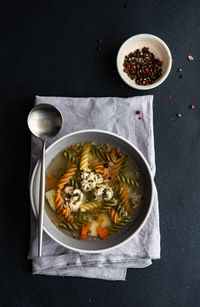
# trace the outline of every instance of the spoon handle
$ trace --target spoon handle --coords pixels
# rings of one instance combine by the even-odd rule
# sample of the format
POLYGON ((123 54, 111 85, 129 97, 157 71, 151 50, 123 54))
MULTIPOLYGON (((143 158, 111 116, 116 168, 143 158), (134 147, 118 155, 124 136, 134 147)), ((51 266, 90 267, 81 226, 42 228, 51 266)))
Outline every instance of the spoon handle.
POLYGON ((39 215, 38 234, 38 257, 41 257, 42 252, 42 248, 43 230, 43 222, 44 210, 45 192, 45 148, 46 142, 43 142, 42 154, 41 161, 41 169, 40 186, 40 190, 39 215))

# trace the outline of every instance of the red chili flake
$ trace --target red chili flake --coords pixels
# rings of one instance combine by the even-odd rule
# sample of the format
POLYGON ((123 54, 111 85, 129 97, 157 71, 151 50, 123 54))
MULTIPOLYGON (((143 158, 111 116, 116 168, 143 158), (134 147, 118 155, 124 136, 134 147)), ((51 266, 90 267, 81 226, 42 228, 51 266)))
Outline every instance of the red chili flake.
POLYGON ((141 118, 143 117, 138 117, 139 120, 143 119, 141 118))
POLYGON ((149 47, 146 47, 146 50, 149 50, 149 47))
POLYGON ((194 105, 190 105, 190 109, 195 109, 195 106, 194 105))
POLYGON ((127 68, 130 68, 130 65, 127 65, 127 68))
POLYGON ((150 72, 154 71, 152 69, 152 68, 150 68, 150 72))
POLYGON ((159 61, 159 65, 162 65, 162 61, 159 61))
POLYGON ((130 55, 133 55, 133 52, 131 52, 130 55))
POLYGON ((188 58, 191 62, 192 61, 194 60, 193 56, 189 55, 188 54, 188 58))
POLYGON ((169 99, 172 99, 172 96, 169 96, 169 99))
POLYGON ((148 72, 150 70, 147 68, 145 68, 145 71, 148 72))
POLYGON ((131 68, 131 70, 134 70, 134 68, 131 68))
POLYGON ((138 114, 142 113, 138 110, 136 112, 136 114, 140 115, 138 114))

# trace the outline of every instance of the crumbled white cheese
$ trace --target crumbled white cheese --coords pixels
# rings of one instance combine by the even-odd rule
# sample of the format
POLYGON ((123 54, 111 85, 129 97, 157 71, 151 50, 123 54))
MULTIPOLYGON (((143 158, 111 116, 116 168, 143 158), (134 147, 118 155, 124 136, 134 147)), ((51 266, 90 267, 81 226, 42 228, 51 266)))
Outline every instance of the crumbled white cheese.
POLYGON ((73 211, 77 211, 83 202, 84 194, 80 191, 82 190, 77 189, 73 189, 73 187, 69 187, 71 186, 67 187, 66 186, 65 193, 66 193, 65 204, 64 206, 68 207, 73 211))
POLYGON ((73 187, 71 186, 66 186, 66 187, 64 191, 66 195, 68 194, 72 195, 73 191, 73 187))
POLYGON ((113 192, 112 188, 108 186, 105 184, 100 184, 102 185, 98 185, 94 193, 97 200, 98 199, 102 198, 106 201, 110 200, 113 196, 113 192))
POLYGON ((83 191, 91 191, 95 189, 96 185, 102 182, 103 182, 103 178, 101 174, 95 174, 97 173, 90 171, 92 172, 82 172, 81 177, 81 186, 83 191))

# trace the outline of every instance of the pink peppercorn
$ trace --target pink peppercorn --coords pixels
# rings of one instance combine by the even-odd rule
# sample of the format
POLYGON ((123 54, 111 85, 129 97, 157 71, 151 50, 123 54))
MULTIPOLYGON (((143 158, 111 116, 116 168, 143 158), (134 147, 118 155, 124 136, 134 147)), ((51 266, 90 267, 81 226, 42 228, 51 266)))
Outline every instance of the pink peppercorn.
POLYGON ((196 107, 194 105, 190 105, 190 109, 194 109, 196 107))
POLYGON ((141 118, 143 117, 138 117, 139 120, 143 119, 141 118))

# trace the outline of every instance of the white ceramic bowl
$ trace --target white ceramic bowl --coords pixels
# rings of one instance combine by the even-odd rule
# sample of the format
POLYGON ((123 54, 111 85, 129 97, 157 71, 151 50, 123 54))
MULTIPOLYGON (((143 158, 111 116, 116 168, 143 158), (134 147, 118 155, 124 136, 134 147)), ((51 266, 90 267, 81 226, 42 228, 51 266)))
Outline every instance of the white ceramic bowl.
POLYGON ((160 85, 168 76, 171 69, 172 64, 172 60, 171 53, 168 47, 164 41, 157 37, 153 35, 149 34, 140 34, 131 37, 124 42, 120 48, 117 55, 117 67, 119 74, 125 83, 134 88, 140 90, 148 90, 156 87, 160 85), (141 85, 136 85, 135 80, 131 80, 128 76, 123 70, 124 68, 123 64, 125 56, 137 49, 141 49, 144 47, 149 47, 149 50, 154 54, 156 58, 158 58, 163 62, 162 67, 162 74, 159 79, 156 80, 154 84, 148 85, 147 86, 141 85))
MULTIPOLYGON (((95 141, 103 143, 108 143, 121 148, 125 152, 137 163, 143 178, 144 186, 143 204, 137 218, 122 230, 106 240, 89 241, 87 240, 79 240, 67 235, 61 231, 53 224, 45 210, 44 215, 44 230, 53 240, 65 247, 75 251, 91 253, 97 253, 110 250, 123 244, 135 236, 145 223, 150 213, 152 207, 153 193, 153 180, 149 166, 145 158, 139 150, 131 143, 122 137, 110 132, 98 130, 82 130, 66 135, 55 142, 46 150, 46 162, 47 168, 55 156, 67 147, 75 143, 90 141, 95 141)), ((33 211, 36 217, 38 216, 39 208, 40 175, 40 163, 39 160, 34 169, 31 180, 30 189, 30 197, 33 211)))

